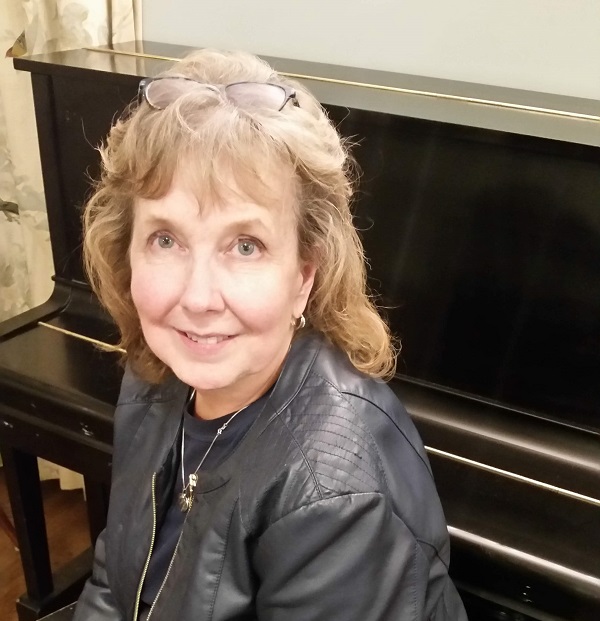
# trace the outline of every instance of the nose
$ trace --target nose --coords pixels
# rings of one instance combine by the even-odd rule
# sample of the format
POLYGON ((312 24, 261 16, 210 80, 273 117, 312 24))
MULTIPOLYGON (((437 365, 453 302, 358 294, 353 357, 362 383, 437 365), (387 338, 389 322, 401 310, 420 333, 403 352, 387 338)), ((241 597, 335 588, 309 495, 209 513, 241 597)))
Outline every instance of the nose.
POLYGON ((185 276, 180 302, 181 307, 191 313, 217 312, 224 309, 224 300, 222 294, 218 270, 208 258, 196 257, 188 263, 188 269, 185 276))

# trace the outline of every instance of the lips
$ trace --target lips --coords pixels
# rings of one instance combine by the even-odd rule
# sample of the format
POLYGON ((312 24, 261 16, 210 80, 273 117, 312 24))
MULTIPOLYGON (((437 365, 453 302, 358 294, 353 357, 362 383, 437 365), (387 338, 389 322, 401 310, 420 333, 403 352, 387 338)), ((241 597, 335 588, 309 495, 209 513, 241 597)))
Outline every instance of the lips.
POLYGON ((227 335, 218 334, 200 335, 195 333, 189 332, 183 332, 187 338, 196 343, 204 345, 216 345, 231 338, 231 336, 227 335))

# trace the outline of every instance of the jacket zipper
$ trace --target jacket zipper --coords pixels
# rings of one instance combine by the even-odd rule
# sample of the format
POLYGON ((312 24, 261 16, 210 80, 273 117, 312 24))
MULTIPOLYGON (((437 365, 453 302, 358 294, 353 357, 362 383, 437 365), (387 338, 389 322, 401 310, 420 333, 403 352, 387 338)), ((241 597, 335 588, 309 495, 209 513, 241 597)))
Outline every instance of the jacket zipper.
POLYGON ((156 473, 153 473, 152 477, 151 492, 152 500, 153 522, 152 533, 149 551, 145 563, 138 587, 133 617, 133 621, 137 621, 140 601, 143 585, 149 565, 155 541, 157 520, 156 509, 156 493, 155 489, 156 481, 156 473))
POLYGON ((180 533, 165 576, 163 580, 156 596, 153 602, 147 617, 146 616, 146 621, 149 621, 158 600, 164 587, 171 570, 182 538, 183 532, 183 528, 187 520, 187 515, 186 515, 182 529, 180 533))

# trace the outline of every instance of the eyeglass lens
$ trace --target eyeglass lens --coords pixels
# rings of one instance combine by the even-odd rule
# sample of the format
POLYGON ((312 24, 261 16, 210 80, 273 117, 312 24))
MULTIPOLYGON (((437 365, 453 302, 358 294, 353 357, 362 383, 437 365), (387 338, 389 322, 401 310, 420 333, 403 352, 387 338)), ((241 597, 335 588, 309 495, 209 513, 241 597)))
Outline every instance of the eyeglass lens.
POLYGON ((238 83, 226 86, 225 90, 226 94, 235 104, 244 109, 263 108, 267 108, 279 111, 285 104, 287 97, 285 90, 278 85, 265 83, 238 83))
MULTIPOLYGON (((247 82, 226 85, 224 90, 227 97, 236 105, 244 109, 267 108, 277 110, 281 110, 287 101, 288 96, 284 88, 276 84, 247 82)), ((199 83, 192 80, 173 77, 153 80, 146 87, 145 93, 149 104, 157 109, 163 109, 180 97, 200 88, 206 88, 217 92, 216 86, 199 83)))
POLYGON ((159 109, 164 109, 180 97, 198 88, 199 84, 193 81, 189 80, 174 78, 165 78, 151 81, 146 88, 146 96, 150 105, 159 109))

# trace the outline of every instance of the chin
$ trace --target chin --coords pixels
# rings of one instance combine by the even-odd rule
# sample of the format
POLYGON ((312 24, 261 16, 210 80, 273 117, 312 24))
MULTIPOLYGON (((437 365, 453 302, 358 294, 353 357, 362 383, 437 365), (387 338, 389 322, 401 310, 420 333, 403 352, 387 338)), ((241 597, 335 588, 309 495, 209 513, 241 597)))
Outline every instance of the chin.
POLYGON ((231 373, 226 369, 221 370, 212 368, 208 364, 207 366, 195 364, 192 362, 183 360, 169 366, 177 377, 183 382, 199 391, 209 391, 230 388, 234 388, 239 379, 236 375, 231 373))

